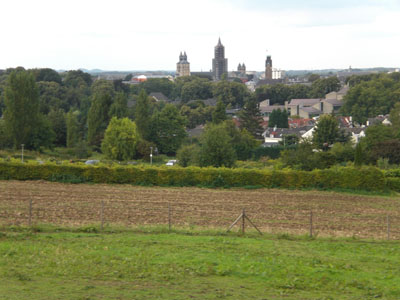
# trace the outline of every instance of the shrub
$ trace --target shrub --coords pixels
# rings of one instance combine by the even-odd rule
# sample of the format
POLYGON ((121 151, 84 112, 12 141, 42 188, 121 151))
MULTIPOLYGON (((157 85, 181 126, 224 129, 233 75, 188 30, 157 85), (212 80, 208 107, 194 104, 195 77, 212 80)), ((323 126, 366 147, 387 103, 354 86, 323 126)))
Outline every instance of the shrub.
POLYGON ((46 164, 11 162, 0 161, 0 179, 5 180, 11 179, 20 180, 44 180, 77 183, 83 182, 132 184, 188 186, 227 186, 234 187, 255 186, 289 188, 313 188, 330 189, 334 188, 358 190, 381 191, 388 187, 400 191, 400 178, 385 178, 383 172, 374 167, 355 168, 351 167, 337 167, 329 169, 308 171, 286 170, 268 170, 217 168, 209 167, 205 168, 193 167, 184 168, 177 166, 172 168, 164 166, 159 167, 155 166, 106 166, 102 165, 96 166, 90 166, 79 164, 62 164, 46 163, 46 164))

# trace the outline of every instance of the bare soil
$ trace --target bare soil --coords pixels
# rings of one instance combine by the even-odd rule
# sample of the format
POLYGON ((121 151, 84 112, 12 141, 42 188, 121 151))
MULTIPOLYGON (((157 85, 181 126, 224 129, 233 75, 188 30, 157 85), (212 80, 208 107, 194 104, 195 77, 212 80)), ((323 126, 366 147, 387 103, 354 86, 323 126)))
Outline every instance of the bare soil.
MULTIPOLYGON (((168 213, 170 208, 172 226, 204 227, 209 228, 227 228, 239 216, 243 209, 256 226, 265 232, 282 233, 308 234, 310 229, 310 216, 312 211, 313 233, 322 236, 352 236, 366 238, 387 238, 389 219, 390 239, 400 239, 400 197, 391 197, 369 196, 317 191, 300 191, 269 189, 258 189, 254 190, 238 189, 171 188, 157 187, 142 187, 127 185, 83 184, 68 184, 39 181, 0 181, 0 225, 28 225, 30 200, 32 204, 31 223, 48 223, 66 226, 97 225, 101 223, 102 209, 104 224, 129 226, 148 225, 168 225, 168 213)), ((232 230, 239 230, 238 225, 232 230)), ((247 223, 246 229, 251 230, 247 223)))

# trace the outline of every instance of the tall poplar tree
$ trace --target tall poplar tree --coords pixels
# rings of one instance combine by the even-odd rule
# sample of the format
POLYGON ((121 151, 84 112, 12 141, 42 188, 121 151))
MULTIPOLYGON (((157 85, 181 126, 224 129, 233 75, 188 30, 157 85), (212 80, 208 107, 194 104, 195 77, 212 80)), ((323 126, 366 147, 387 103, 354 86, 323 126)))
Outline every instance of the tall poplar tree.
POLYGON ((35 83, 35 79, 32 73, 25 71, 14 71, 9 75, 8 84, 5 90, 5 106, 4 117, 6 128, 11 138, 12 138, 14 147, 18 147, 22 144, 28 145, 32 134, 39 121, 39 96, 38 89, 35 83))
POLYGON ((145 140, 149 141, 151 138, 151 115, 152 117, 151 110, 151 105, 147 94, 144 89, 142 89, 139 94, 136 104, 135 109, 135 123, 137 127, 139 133, 141 137, 145 140))

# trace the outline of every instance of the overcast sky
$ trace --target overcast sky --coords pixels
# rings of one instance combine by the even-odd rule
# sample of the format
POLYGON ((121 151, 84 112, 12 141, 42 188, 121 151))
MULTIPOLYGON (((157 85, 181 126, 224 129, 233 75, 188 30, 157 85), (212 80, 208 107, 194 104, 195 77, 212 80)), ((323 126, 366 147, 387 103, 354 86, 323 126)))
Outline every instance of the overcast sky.
POLYGON ((286 70, 293 69, 316 69, 337 68, 396 67, 400 67, 400 0, 232 0, 112 0, 70 0, 66 1, 52 0, 1 0, 0 19, 0 69, 19 66, 30 68, 46 67, 69 70, 79 68, 113 70, 175 70, 180 51, 186 50, 192 71, 210 71, 214 48, 220 36, 225 49, 229 71, 236 69, 239 62, 244 62, 249 70, 263 71, 267 53, 272 56, 274 67, 286 70))

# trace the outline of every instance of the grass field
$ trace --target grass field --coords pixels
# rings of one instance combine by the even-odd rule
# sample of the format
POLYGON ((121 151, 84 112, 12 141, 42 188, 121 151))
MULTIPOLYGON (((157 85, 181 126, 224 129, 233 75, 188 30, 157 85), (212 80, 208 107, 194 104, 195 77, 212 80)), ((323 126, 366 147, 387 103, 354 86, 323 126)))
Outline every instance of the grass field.
POLYGON ((160 233, 154 232, 147 233, 131 231, 97 234, 93 233, 52 231, 35 232, 17 227, 3 227, 0 233, 0 299, 189 299, 396 299, 400 299, 400 243, 393 241, 372 241, 348 239, 330 239, 322 238, 312 239, 302 236, 276 235, 239 237, 235 235, 199 234, 160 233))
MULTIPOLYGON (((390 239, 400 239, 400 196, 383 196, 347 194, 334 192, 283 190, 275 189, 223 189, 146 187, 126 185, 80 184, 76 185, 41 181, 0 181, 0 225, 27 225, 29 221, 29 203, 32 199, 32 209, 31 220, 32 224, 53 224, 65 226, 95 226, 99 228, 101 221, 102 201, 104 205, 103 214, 104 226, 124 226, 128 227, 145 226, 167 226, 169 217, 169 208, 173 228, 204 229, 211 228, 225 231, 244 208, 251 220, 265 233, 276 233, 305 234, 309 232, 310 224, 310 212, 313 212, 313 234, 320 236, 370 238, 387 239, 387 219, 389 215, 390 239)), ((245 230, 252 230, 249 226, 245 230)), ((238 230, 239 226, 233 229, 238 230)))

